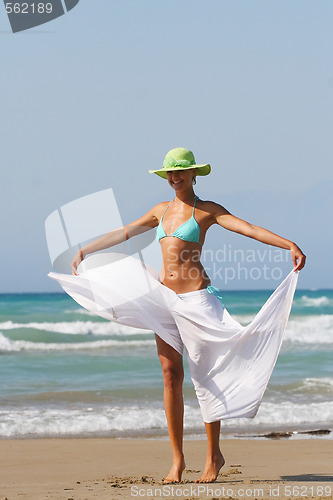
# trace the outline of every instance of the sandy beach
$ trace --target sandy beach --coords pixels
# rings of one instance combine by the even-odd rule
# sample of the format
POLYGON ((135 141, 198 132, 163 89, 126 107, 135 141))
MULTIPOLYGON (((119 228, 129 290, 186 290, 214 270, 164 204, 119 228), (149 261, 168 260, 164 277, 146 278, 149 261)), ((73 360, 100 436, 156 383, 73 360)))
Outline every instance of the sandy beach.
POLYGON ((2 440, 0 457, 1 483, 0 499, 15 500, 19 499, 40 500, 51 499, 62 500, 152 498, 181 498, 185 499, 204 498, 260 498, 264 499, 281 498, 333 498, 333 441, 324 439, 294 439, 240 440, 230 439, 221 442, 226 462, 216 482, 208 485, 199 485, 194 482, 200 475, 203 466, 206 448, 205 441, 185 441, 185 453, 187 464, 182 483, 178 485, 163 485, 163 477, 167 474, 171 459, 170 447, 168 441, 102 438, 84 439, 48 439, 2 440))

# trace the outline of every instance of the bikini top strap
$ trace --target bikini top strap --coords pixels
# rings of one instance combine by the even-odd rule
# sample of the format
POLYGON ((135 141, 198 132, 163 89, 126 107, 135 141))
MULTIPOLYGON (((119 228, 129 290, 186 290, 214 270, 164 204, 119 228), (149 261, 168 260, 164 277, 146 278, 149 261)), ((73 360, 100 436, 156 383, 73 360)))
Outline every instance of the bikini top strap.
POLYGON ((194 202, 193 211, 192 216, 194 216, 194 214, 196 203, 199 198, 199 197, 195 195, 194 202))
MULTIPOLYGON (((195 195, 194 202, 192 217, 194 214, 196 203, 199 198, 199 197, 195 195)), ((166 208, 163 213, 162 217, 161 218, 160 220, 161 222, 164 217, 164 216, 172 201, 172 199, 168 204, 166 208)))
POLYGON ((170 203, 171 205, 172 199, 168 204, 166 208, 163 213, 162 218, 161 216, 160 222, 161 222, 164 216, 164 215, 169 207, 170 203))

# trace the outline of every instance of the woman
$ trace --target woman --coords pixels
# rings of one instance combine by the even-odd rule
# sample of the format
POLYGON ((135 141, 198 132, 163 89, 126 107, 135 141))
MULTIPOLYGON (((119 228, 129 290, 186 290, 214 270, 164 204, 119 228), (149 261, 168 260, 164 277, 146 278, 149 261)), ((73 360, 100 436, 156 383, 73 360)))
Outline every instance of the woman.
MULTIPOLYGON (((202 374, 202 362, 196 364, 197 355, 206 361, 215 347, 208 353, 204 345, 193 345, 193 340, 190 321, 191 311, 200 309, 200 314, 212 317, 215 322, 221 322, 224 312, 218 292, 210 286, 210 281, 200 261, 200 256, 206 233, 210 226, 217 224, 224 228, 267 244, 290 250, 295 272, 305 266, 305 256, 296 244, 265 229, 251 224, 232 215, 222 206, 211 201, 202 201, 195 194, 193 188, 197 175, 206 175, 210 173, 210 164, 197 165, 192 152, 183 148, 175 148, 166 155, 162 169, 150 171, 166 179, 174 192, 174 200, 160 203, 147 212, 144 216, 122 228, 112 231, 82 248, 77 254, 71 264, 73 274, 77 276, 78 266, 86 255, 111 247, 145 231, 157 227, 157 237, 161 245, 163 263, 159 281, 181 299, 185 312, 173 311, 174 331, 162 339, 160 334, 155 335, 159 357, 162 367, 164 383, 164 403, 169 435, 173 453, 173 463, 165 482, 179 482, 185 467, 183 451, 183 398, 182 394, 183 374, 182 349, 177 347, 184 342, 193 368, 192 376, 199 400, 207 400, 214 391, 206 380, 211 367, 202 374), (179 336, 175 344, 172 335, 179 336)), ((210 415, 217 415, 216 421, 212 421, 213 416, 205 419, 208 444, 207 456, 203 474, 197 482, 213 482, 225 462, 219 446, 220 420, 222 414, 213 410, 210 415)), ((193 328, 199 335, 194 343, 201 344, 203 338, 207 336, 203 320, 199 318, 193 328)), ((229 324, 229 330, 233 333, 228 340, 233 342, 236 337, 235 322, 227 319, 222 320, 229 324)), ((272 361, 269 370, 268 379, 275 362, 272 361)), ((213 394, 211 406, 217 405, 213 394)), ((57 280, 64 286, 63 282, 54 275, 57 280)))

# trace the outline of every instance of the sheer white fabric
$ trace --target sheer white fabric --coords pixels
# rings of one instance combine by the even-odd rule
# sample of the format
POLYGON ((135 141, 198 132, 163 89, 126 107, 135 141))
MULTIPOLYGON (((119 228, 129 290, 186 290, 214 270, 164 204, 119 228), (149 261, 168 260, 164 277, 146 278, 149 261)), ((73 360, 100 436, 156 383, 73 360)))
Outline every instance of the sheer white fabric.
POLYGON ((209 422, 230 418, 255 416, 277 359, 288 319, 298 278, 298 272, 292 271, 272 294, 250 324, 244 327, 234 320, 216 297, 204 290, 178 295, 158 281, 156 272, 133 257, 118 255, 115 261, 98 267, 92 267, 82 272, 77 276, 55 273, 49 273, 75 301, 87 309, 107 319, 121 324, 154 331, 161 338, 181 354, 185 346, 189 367, 204 421, 209 422))

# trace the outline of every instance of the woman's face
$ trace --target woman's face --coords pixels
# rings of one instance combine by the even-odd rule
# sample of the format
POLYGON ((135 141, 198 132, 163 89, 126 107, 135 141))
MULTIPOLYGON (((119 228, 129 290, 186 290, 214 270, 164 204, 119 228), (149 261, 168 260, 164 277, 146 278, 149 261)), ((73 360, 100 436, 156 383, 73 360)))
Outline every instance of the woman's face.
POLYGON ((192 188, 193 184, 192 181, 196 174, 196 169, 187 169, 185 170, 178 170, 167 172, 167 179, 169 184, 175 191, 188 189, 192 188))

